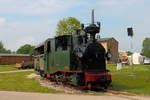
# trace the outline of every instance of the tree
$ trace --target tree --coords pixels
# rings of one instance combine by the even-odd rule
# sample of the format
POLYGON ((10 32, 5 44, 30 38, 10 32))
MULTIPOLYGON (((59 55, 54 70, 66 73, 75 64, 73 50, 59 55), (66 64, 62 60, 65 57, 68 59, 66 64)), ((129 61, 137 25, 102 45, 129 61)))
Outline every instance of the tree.
POLYGON ((29 44, 26 44, 22 46, 17 50, 17 52, 15 53, 20 54, 33 54, 35 46, 33 46, 29 44))
POLYGON ((0 42, 0 53, 11 53, 11 50, 9 50, 5 49, 3 44, 1 40, 0 42))
POLYGON ((80 21, 77 19, 73 17, 69 17, 69 18, 61 20, 58 22, 57 27, 56 34, 59 35, 64 35, 73 34, 76 32, 74 31, 80 28, 80 21))
POLYGON ((128 51, 127 52, 128 57, 129 56, 133 54, 132 52, 128 51))
POLYGON ((0 41, 0 53, 3 53, 4 51, 3 43, 0 41))
POLYGON ((141 54, 149 58, 150 58, 150 38, 145 38, 143 42, 142 49, 142 50, 141 54))

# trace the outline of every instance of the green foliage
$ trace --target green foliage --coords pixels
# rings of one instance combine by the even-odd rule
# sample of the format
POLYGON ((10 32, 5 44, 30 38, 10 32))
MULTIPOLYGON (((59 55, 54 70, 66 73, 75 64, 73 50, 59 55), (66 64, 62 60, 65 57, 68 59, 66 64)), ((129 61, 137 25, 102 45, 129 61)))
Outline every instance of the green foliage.
POLYGON ((0 74, 0 91, 12 91, 27 92, 35 92, 50 93, 54 93, 61 92, 53 89, 49 89, 45 87, 41 86, 37 80, 33 78, 32 79, 28 78, 27 79, 27 75, 29 75, 33 73, 34 72, 16 72, 14 73, 0 74))
POLYGON ((129 51, 127 51, 128 56, 132 55, 133 53, 129 51))
POLYGON ((112 77, 112 87, 109 88, 110 90, 121 91, 132 93, 141 94, 150 94, 150 69, 149 65, 139 65, 127 66, 123 66, 123 68, 121 70, 117 71, 116 69, 116 65, 109 65, 106 67, 110 70, 112 77), (133 75, 135 76, 130 76, 133 75))
POLYGON ((142 47, 143 45, 142 49, 142 53, 141 54, 149 58, 150 58, 150 38, 145 38, 143 42, 143 43, 142 47))
POLYGON ((63 35, 74 34, 76 30, 80 28, 80 21, 77 19, 73 17, 68 17, 70 18, 64 19, 59 21, 57 25, 57 29, 56 34, 59 35, 63 35))
POLYGON ((5 49, 3 44, 1 40, 0 42, 0 53, 11 53, 11 50, 9 50, 5 49))
POLYGON ((26 44, 22 46, 17 50, 17 52, 15 53, 20 54, 33 54, 35 46, 33 46, 29 44, 26 44))

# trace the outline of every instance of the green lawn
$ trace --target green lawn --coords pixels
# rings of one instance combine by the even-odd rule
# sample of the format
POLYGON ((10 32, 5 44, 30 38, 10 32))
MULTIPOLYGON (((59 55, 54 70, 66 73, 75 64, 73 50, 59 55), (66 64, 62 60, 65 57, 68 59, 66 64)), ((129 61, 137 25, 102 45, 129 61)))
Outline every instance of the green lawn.
POLYGON ((46 92, 54 93, 59 92, 61 91, 57 91, 53 89, 49 89, 40 85, 39 82, 35 79, 34 78, 32 79, 27 78, 26 76, 34 72, 16 72, 14 73, 0 74, 0 90, 3 91, 14 91, 29 92, 41 92, 48 93, 46 92))
MULTIPOLYGON (((123 66, 123 69, 116 71, 116 65, 108 65, 107 68, 111 71, 112 79, 112 84, 113 86, 108 89, 119 91, 122 91, 139 94, 145 94, 150 95, 150 65, 141 65, 127 66, 123 66), (130 76, 133 75, 134 73, 134 76, 130 76)), ((31 92, 49 92, 53 93, 60 92, 53 89, 49 89, 41 86, 38 81, 34 79, 30 79, 26 78, 27 75, 32 73, 34 72, 16 72, 14 73, 0 74, 0 90, 9 91, 14 91, 31 92)), ((6 65, 4 66, 0 66, 0 71, 3 71, 18 70, 14 68, 16 66, 12 65, 6 65)))
POLYGON ((111 72, 112 76, 112 82, 113 80, 112 84, 113 86, 108 89, 120 91, 123 91, 132 93, 141 94, 150 94, 150 64, 148 68, 148 65, 141 65, 127 66, 123 66, 123 69, 119 70, 121 71, 116 71, 116 66, 114 65, 108 65, 107 69, 108 68, 111 72))
POLYGON ((0 65, 0 72, 5 71, 11 71, 18 70, 15 65, 0 65))

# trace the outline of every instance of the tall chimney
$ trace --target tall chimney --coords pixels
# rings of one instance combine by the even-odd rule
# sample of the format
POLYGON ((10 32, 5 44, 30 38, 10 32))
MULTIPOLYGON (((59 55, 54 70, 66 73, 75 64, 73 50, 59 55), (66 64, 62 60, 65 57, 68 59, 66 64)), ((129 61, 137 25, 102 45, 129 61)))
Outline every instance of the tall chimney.
POLYGON ((92 17, 91 15, 92 20, 92 24, 94 24, 94 8, 92 11, 92 17))

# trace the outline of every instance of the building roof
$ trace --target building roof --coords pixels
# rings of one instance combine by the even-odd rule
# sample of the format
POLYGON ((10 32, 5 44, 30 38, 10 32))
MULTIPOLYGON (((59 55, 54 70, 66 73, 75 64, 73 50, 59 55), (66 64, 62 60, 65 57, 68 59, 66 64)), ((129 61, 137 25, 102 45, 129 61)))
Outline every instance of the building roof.
POLYGON ((0 56, 31 56, 28 54, 10 54, 0 53, 0 56))
POLYGON ((103 42, 107 41, 111 39, 113 39, 117 42, 118 42, 115 38, 111 37, 109 38, 102 38, 98 39, 98 41, 103 42))
POLYGON ((35 49, 40 48, 38 47, 44 46, 45 42, 51 40, 53 38, 49 38, 47 39, 36 46, 35 49))
POLYGON ((45 45, 43 44, 46 42, 42 42, 36 46, 35 49, 38 48, 45 45))

